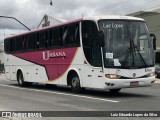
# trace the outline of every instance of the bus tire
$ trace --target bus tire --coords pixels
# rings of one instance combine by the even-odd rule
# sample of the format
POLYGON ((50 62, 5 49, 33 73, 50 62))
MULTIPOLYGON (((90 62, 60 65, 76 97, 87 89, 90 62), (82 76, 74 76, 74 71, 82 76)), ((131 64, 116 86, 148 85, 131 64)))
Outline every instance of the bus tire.
POLYGON ((116 94, 122 89, 111 89, 108 91, 112 94, 116 94))
POLYGON ((17 79, 19 86, 23 87, 27 85, 25 81, 24 83, 24 78, 22 72, 20 70, 17 75, 17 79))
POLYGON ((80 84, 80 80, 78 76, 79 75, 74 75, 71 79, 71 87, 73 92, 77 93, 81 93, 83 89, 82 89, 80 84))

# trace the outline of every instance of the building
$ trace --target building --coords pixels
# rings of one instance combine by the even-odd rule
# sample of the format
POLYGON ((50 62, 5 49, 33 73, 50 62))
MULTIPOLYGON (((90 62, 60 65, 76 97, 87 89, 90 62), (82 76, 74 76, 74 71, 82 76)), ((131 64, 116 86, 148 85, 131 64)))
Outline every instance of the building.
POLYGON ((156 44, 157 50, 160 51, 160 7, 158 8, 154 8, 149 10, 136 12, 131 14, 127 14, 130 16, 132 16, 139 17, 145 19, 146 22, 149 29, 150 33, 154 33, 155 34, 157 39, 156 44))
POLYGON ((61 19, 55 18, 46 14, 45 14, 38 26, 37 28, 45 27, 48 26, 58 24, 65 22, 67 21, 63 19, 61 19))
POLYGON ((154 8, 149 10, 136 12, 131 14, 127 14, 130 16, 138 17, 143 18, 146 22, 149 29, 150 33, 154 33, 157 39, 156 42, 155 58, 155 62, 158 63, 160 63, 160 7, 156 8, 154 8))

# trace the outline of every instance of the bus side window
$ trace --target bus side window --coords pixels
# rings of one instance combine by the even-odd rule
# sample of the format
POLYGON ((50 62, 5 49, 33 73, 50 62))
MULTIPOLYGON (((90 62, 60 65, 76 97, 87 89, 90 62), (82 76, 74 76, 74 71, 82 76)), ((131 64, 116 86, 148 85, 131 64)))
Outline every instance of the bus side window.
POLYGON ((67 43, 67 37, 69 33, 69 27, 67 26, 66 25, 63 29, 62 42, 63 45, 66 45, 67 43))
POLYGON ((4 48, 6 53, 10 53, 11 51, 11 39, 7 39, 4 41, 5 47, 6 48, 4 48))
POLYGON ((80 45, 80 38, 79 27, 79 23, 77 24, 75 24, 75 35, 74 33, 75 37, 74 35, 75 39, 75 43, 78 45, 80 45))
POLYGON ((14 38, 12 39, 11 40, 11 52, 15 52, 16 50, 16 39, 14 38))
POLYGON ((35 44, 37 50, 38 48, 39 50, 39 33, 36 33, 36 41, 35 39, 36 45, 35 44))
POLYGON ((49 47, 51 47, 53 46, 53 35, 52 30, 49 30, 49 44, 50 42, 49 47))
POLYGON ((28 43, 28 39, 27 36, 23 36, 22 38, 23 40, 22 47, 23 45, 23 50, 27 50, 28 48, 27 47, 28 43))
POLYGON ((16 40, 16 51, 23 51, 23 41, 22 37, 17 37, 16 40))
POLYGON ((52 34, 53 32, 53 39, 52 46, 60 46, 61 44, 61 29, 53 29, 52 34))
POLYGON ((39 47, 41 49, 46 48, 46 34, 45 33, 47 32, 40 32, 39 47))
POLYGON ((80 44, 79 31, 79 24, 74 24, 72 25, 67 26, 64 28, 63 37, 62 35, 63 45, 73 45, 80 44))
MULTIPOLYGON (((29 34, 28 45, 28 50, 32 50, 35 49, 35 34, 31 34, 30 36, 29 34)), ((27 42, 27 39, 26 40, 27 42)))
POLYGON ((49 33, 49 31, 45 31, 46 44, 46 48, 49 48, 50 46, 49 33))

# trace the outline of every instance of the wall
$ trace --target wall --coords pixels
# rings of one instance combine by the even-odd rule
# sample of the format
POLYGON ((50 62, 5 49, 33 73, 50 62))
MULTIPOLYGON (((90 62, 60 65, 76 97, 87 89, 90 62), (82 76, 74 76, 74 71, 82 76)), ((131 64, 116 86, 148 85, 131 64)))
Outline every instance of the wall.
POLYGON ((155 34, 157 39, 156 43, 158 43, 156 45, 158 50, 160 50, 160 14, 158 14, 160 13, 151 15, 145 16, 142 17, 145 19, 145 20, 148 26, 150 32, 155 34))
POLYGON ((156 12, 149 12, 141 11, 143 12, 139 11, 141 12, 137 12, 135 13, 129 14, 129 16, 133 16, 143 18, 145 20, 150 32, 150 33, 154 33, 155 34, 157 39, 156 43, 158 43, 156 45, 158 50, 160 50, 160 21, 159 23, 160 19, 160 13, 156 12))

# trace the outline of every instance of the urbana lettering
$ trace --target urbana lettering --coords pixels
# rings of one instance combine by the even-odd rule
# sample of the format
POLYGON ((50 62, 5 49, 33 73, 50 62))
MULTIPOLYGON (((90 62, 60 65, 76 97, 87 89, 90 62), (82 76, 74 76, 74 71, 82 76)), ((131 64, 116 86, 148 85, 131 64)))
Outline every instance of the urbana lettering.
POLYGON ((45 51, 47 52, 42 52, 43 58, 43 60, 49 60, 49 58, 53 58, 62 57, 66 57, 66 56, 65 52, 55 52, 45 51))

